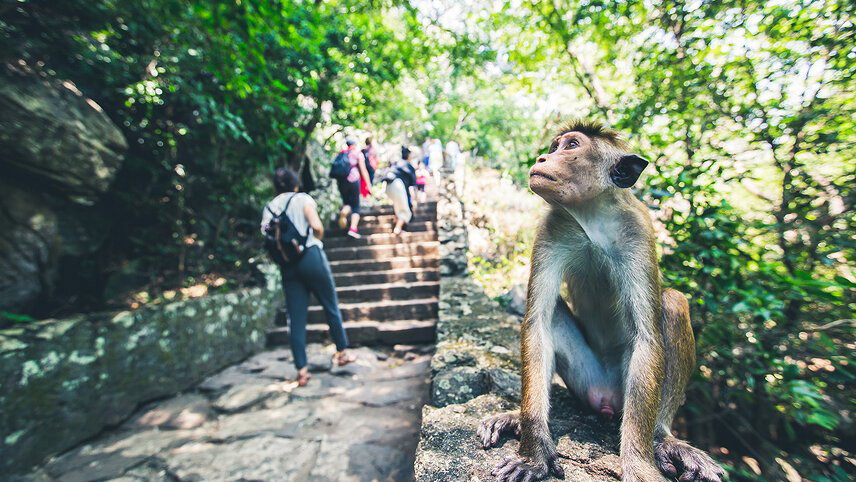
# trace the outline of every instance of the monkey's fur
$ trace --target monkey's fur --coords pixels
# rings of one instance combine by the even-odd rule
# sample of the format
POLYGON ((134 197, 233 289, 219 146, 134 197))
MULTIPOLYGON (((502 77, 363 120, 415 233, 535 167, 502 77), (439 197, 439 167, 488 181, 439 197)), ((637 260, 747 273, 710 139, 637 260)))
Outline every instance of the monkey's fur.
POLYGON ((520 435, 519 455, 508 457, 493 470, 498 481, 537 480, 551 474, 564 476, 548 426, 550 382, 556 370, 571 391, 606 417, 622 411, 620 454, 624 481, 661 481, 664 475, 690 481, 719 482, 724 472, 707 454, 672 436, 670 428, 695 364, 695 347, 686 296, 674 289, 663 289, 656 255, 654 230, 647 209, 627 188, 634 184, 648 162, 630 153, 617 133, 595 123, 577 121, 558 132, 547 154, 540 156, 530 171, 530 188, 552 207, 540 225, 533 250, 526 311, 521 330, 522 378, 521 410, 485 418, 477 432, 485 449, 495 445, 503 431, 520 435), (559 293, 565 283, 569 297, 563 300, 559 293))

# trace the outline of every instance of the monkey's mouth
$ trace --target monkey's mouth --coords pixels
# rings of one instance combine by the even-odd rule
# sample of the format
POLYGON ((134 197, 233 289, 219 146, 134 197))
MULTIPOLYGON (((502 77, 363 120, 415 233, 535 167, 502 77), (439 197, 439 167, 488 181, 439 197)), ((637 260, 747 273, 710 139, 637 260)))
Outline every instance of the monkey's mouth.
POLYGON ((549 175, 539 172, 533 172, 530 174, 530 178, 540 177, 551 181, 557 181, 557 179, 549 175))

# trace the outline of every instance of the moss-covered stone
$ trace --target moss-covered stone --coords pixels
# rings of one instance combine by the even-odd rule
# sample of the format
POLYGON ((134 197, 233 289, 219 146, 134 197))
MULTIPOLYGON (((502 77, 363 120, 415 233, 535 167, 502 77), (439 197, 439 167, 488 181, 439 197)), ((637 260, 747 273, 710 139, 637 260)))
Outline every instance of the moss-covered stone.
POLYGON ((215 372, 264 348, 264 334, 272 322, 280 297, 278 270, 266 269, 268 279, 265 288, 252 288, 127 312, 94 314, 61 320, 48 320, 23 327, 0 331, 0 428, 0 473, 22 472, 50 455, 66 449, 127 418, 140 403, 184 390, 215 372))

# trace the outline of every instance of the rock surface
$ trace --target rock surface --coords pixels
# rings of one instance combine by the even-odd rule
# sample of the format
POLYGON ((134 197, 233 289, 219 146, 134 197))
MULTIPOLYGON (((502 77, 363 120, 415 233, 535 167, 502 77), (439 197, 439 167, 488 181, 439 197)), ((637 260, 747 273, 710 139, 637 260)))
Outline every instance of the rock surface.
MULTIPOLYGON (((260 353, 211 377, 192 391, 145 407, 125 424, 52 460, 32 473, 17 479, 30 481, 239 480, 354 481, 387 480, 404 481, 413 479, 413 462, 421 415, 420 408, 428 396, 429 355, 418 354, 413 361, 405 361, 403 356, 363 348, 355 351, 361 361, 374 360, 356 375, 341 370, 337 376, 327 370, 317 371, 305 388, 284 380, 285 370, 275 378, 272 373, 293 361, 287 349, 260 353), (201 405, 210 416, 199 425, 163 430, 163 423, 192 408, 198 412, 201 405), (230 407, 219 413, 213 410, 230 407)), ((316 354, 332 353, 334 346, 310 345, 309 351, 316 354)))
POLYGON ((50 298, 57 282, 59 261, 64 255, 81 256, 91 254, 100 246, 109 229, 101 224, 104 218, 93 205, 101 194, 106 191, 120 166, 127 144, 121 132, 94 101, 84 96, 70 81, 49 80, 5 66, 0 68, 0 150, 0 169, 4 173, 0 185, 0 284, 0 308, 15 312, 32 310, 42 301, 50 298))
POLYGON ((441 181, 437 206, 437 223, 438 239, 440 243, 440 271, 442 276, 455 276, 467 273, 467 228, 465 207, 458 195, 455 185, 455 179, 452 171, 444 170, 444 175, 441 181))
MULTIPOLYGON (((185 390, 216 371, 263 349, 266 331, 281 297, 277 270, 269 272, 268 285, 127 312, 94 314, 59 320, 49 320, 0 331, 0 436, 0 473, 19 472, 98 433, 104 428, 125 420, 139 404, 185 390)), ((252 380, 270 380, 289 373, 287 363, 291 355, 280 353, 253 360, 252 364, 228 369, 216 380, 207 380, 202 387, 219 396, 233 386, 252 380)), ((208 401, 200 406, 197 399, 180 399, 172 405, 162 405, 143 421, 142 425, 172 429, 189 429, 208 420, 208 401)), ((257 403, 249 393, 234 394, 224 404, 228 410, 257 403)))
POLYGON ((82 93, 70 81, 47 81, 36 75, 27 75, 7 70, 0 85, 0 110, 5 113, 0 119, 0 144, 4 153, 3 163, 51 182, 84 202, 92 202, 96 196, 106 190, 122 162, 122 155, 128 146, 122 134, 97 104, 82 93))
POLYGON ((508 312, 522 317, 525 313, 526 301, 526 286, 522 283, 514 284, 511 289, 503 295, 503 297, 507 303, 506 308, 508 312))
MULTIPOLYGON (((442 279, 437 350, 432 360, 432 384, 430 405, 424 407, 421 437, 416 456, 415 471, 416 480, 426 482, 459 480, 478 481, 495 480, 489 473, 504 456, 514 454, 518 447, 518 441, 512 437, 505 437, 497 448, 483 450, 476 438, 476 430, 481 419, 492 414, 518 409, 520 396, 519 357, 519 322, 517 316, 508 314, 496 303, 490 300, 471 279, 464 277, 442 279)), ((565 480, 586 482, 619 480, 618 427, 587 411, 572 398, 564 387, 557 383, 553 386, 551 420, 551 430, 561 456, 561 463, 565 471, 565 480)))

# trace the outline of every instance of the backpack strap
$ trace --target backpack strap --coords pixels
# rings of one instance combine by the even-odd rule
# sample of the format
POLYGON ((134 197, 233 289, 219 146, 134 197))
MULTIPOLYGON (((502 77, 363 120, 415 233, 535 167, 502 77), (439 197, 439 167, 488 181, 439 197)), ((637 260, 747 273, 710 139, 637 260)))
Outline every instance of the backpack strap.
MULTIPOLYGON (((284 214, 288 219, 287 210, 291 202, 299 193, 293 193, 287 201, 285 206, 279 215, 273 212, 268 203, 265 208, 270 212, 273 217, 277 217, 284 214)), ((299 251, 303 249, 308 241, 309 236, 312 228, 311 225, 308 225, 302 242, 299 246, 299 251)), ((279 231, 277 231, 276 236, 277 247, 278 247, 284 258, 288 259, 283 250, 280 244, 280 239, 279 231)), ((279 226, 276 228, 279 229, 279 226)), ((293 223, 290 219, 289 220, 293 223)))
MULTIPOLYGON (((286 204, 282 211, 278 214, 271 209, 270 204, 266 204, 265 208, 272 216, 271 223, 276 218, 285 213, 287 218, 287 210, 290 203, 293 199, 297 193, 294 193, 289 199, 286 204)), ((277 233, 277 237, 279 236, 277 233)))
POLYGON ((274 218, 279 216, 285 213, 287 218, 287 209, 291 202, 298 193, 293 193, 286 203, 286 204, 282 211, 278 214, 274 212, 273 211, 270 206, 268 203, 265 207, 266 209, 274 218))

